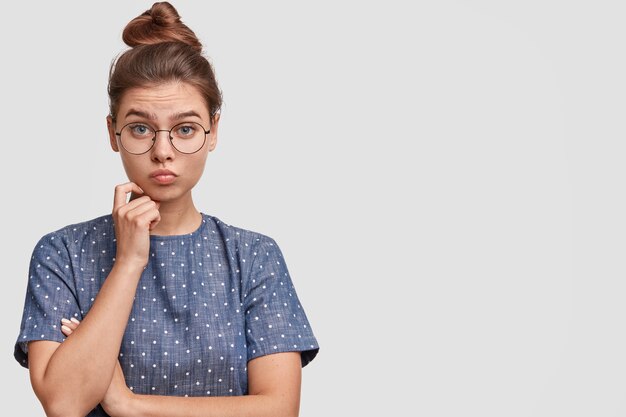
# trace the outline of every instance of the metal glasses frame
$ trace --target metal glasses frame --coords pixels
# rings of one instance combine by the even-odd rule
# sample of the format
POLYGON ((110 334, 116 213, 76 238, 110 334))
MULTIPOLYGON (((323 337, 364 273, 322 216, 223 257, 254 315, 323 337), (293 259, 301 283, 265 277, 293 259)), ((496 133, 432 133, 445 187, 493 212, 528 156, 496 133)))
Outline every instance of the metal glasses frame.
POLYGON ((130 122, 125 125, 121 128, 119 132, 115 132, 115 135, 120 139, 119 141, 122 147, 129 153, 135 155, 141 155, 146 153, 150 151, 154 146, 156 142, 157 132, 168 132, 168 136, 170 143, 175 150, 183 154, 193 154, 199 152, 204 146, 206 142, 206 135, 210 133, 210 128, 209 130, 205 130, 204 126, 199 123, 195 122, 185 122, 179 123, 174 126, 168 130, 162 129, 154 129, 147 124, 139 122, 130 122), (192 152, 184 152, 180 150, 174 145, 173 140, 174 139, 171 134, 172 130, 177 127, 186 123, 193 123, 201 127, 204 133, 204 139, 202 144, 196 151, 192 152), (132 152, 127 149, 124 145, 121 139, 121 132, 128 126, 133 124, 144 124, 154 132, 154 135, 152 139, 152 145, 146 151, 138 153, 132 152))

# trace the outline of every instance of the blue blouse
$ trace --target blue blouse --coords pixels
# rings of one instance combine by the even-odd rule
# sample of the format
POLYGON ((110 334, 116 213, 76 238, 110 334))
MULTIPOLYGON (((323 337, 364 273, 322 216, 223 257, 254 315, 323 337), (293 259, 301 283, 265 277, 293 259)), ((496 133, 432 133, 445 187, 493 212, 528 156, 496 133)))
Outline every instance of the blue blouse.
MULTIPOLYGON (((296 293, 280 249, 273 239, 264 235, 225 224, 216 217, 204 214, 201 226, 191 234, 171 236, 151 236, 149 261, 139 281, 132 310, 122 342, 119 358, 128 385, 134 393, 179 396, 231 396, 248 394, 247 362, 257 357, 278 352, 300 351, 303 367, 316 356, 319 347, 296 293)), ((62 342, 65 338, 60 329, 61 319, 75 317, 80 320, 86 316, 115 261, 116 243, 112 215, 107 215, 85 222, 68 226, 43 237, 33 251, 21 328, 15 347, 14 356, 22 366, 27 367, 28 341, 47 340, 62 342)), ((105 416, 99 406, 89 416, 105 416)))

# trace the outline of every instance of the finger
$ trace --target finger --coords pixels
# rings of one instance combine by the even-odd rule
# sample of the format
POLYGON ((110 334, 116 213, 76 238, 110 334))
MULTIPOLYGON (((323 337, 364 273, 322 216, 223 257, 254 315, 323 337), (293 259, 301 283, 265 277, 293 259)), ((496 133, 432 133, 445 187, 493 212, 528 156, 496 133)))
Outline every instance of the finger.
POLYGON ((75 321, 68 320, 66 319, 61 319, 62 325, 63 325, 71 329, 71 330, 75 330, 80 322, 77 321, 79 320, 74 319, 75 321))
POLYGON ((140 197, 141 197, 141 195, 134 192, 131 192, 130 198, 129 198, 128 202, 130 202, 140 197))
POLYGON ((144 192, 139 186, 132 182, 127 183, 118 185, 115 188, 114 197, 113 212, 126 204, 127 204, 126 197, 129 192, 133 192, 143 194, 144 192))
POLYGON ((160 213, 159 213, 158 217, 151 222, 149 226, 149 230, 153 230, 156 225, 160 222, 161 218, 160 213))
POLYGON ((151 221, 159 214, 158 208, 158 204, 152 200, 148 200, 138 204, 125 213, 125 217, 129 220, 135 220, 139 219, 147 220, 146 217, 151 221))
POLYGON ((62 325, 61 328, 62 333, 66 336, 68 336, 72 334, 73 332, 73 330, 68 327, 64 325, 62 325))
POLYGON ((129 202, 118 209, 117 212, 119 215, 123 215, 132 210, 138 207, 143 204, 148 203, 154 201, 148 196, 143 196, 129 202))
POLYGON ((137 209, 133 212, 132 221, 139 225, 148 225, 150 231, 161 219, 160 213, 154 204, 150 207, 143 206, 137 209), (140 209, 142 210, 140 213, 140 209))
POLYGON ((142 228, 147 226, 148 230, 152 230, 161 219, 160 213, 158 209, 160 207, 160 203, 151 200, 147 199, 140 202, 137 200, 133 201, 135 207, 129 208, 132 203, 130 203, 118 210, 117 215, 120 219, 124 219, 127 224, 133 224, 142 228))

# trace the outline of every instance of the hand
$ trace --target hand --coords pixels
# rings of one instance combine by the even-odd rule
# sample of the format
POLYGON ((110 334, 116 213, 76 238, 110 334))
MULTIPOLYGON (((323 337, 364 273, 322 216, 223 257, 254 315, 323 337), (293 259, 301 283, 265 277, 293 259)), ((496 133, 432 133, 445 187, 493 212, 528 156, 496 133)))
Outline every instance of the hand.
MULTIPOLYGON (((101 403, 102 406, 108 415, 112 417, 127 415, 133 396, 132 392, 127 386, 120 363, 117 361, 112 379, 108 389, 101 403)), ((61 319, 62 324, 61 329, 63 334, 68 338, 78 327, 80 323, 76 318, 71 318, 71 320, 61 319)))
POLYGON ((161 219, 158 209, 160 204, 147 196, 140 196, 126 203, 126 197, 129 192, 136 194, 144 194, 143 190, 133 182, 124 183, 115 187, 114 204, 112 213, 115 225, 115 233, 117 244, 116 262, 125 263, 143 267, 148 263, 150 242, 149 236, 151 231, 161 219))

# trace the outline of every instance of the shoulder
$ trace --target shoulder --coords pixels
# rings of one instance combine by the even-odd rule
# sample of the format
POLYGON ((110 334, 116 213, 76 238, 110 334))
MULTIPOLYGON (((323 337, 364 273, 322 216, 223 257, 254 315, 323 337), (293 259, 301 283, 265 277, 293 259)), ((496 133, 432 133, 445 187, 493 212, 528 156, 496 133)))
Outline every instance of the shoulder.
POLYGON ((112 216, 109 214, 82 222, 70 224, 56 230, 50 232, 41 237, 35 249, 51 245, 55 247, 63 246, 67 247, 73 244, 81 243, 87 239, 91 239, 91 241, 100 240, 105 237, 108 240, 110 236, 114 236, 112 216))
POLYGON ((247 253, 254 255, 263 248, 278 248, 276 241, 271 237, 260 232, 239 227, 229 224, 214 216, 202 213, 207 226, 206 234, 207 232, 211 239, 217 239, 222 241, 224 245, 240 254, 247 253))

